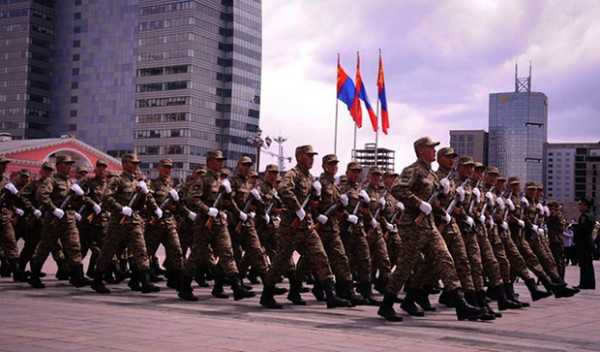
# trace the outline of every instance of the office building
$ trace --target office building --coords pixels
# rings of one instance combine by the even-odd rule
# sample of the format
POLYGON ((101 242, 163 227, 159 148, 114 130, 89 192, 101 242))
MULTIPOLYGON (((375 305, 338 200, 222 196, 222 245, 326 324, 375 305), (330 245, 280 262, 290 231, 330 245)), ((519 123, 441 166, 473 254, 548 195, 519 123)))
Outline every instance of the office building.
POLYGON ((487 165, 488 163, 488 133, 483 130, 450 130, 450 145, 455 151, 457 153, 462 156, 464 155, 473 157, 473 159, 487 165))
POLYGON ((352 159, 356 161, 366 170, 375 166, 385 171, 394 171, 395 163, 395 151, 385 148, 376 148, 375 143, 366 143, 364 149, 352 150, 352 159))

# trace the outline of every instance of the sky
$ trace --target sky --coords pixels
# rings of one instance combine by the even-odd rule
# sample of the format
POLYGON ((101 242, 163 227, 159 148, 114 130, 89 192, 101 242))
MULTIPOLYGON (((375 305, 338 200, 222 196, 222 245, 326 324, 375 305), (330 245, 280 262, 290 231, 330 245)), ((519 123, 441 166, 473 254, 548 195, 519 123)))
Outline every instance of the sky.
MULTIPOLYGON (((514 91, 515 62, 519 64, 519 76, 526 76, 532 62, 532 90, 546 93, 549 103, 549 142, 600 142, 600 0, 549 1, 531 0, 468 1, 406 0, 399 1, 368 0, 263 0, 263 58, 260 126, 264 136, 282 136, 288 139, 284 145, 287 156, 293 156, 296 145, 312 144, 321 156, 333 152, 336 93, 336 59, 339 52, 342 65, 350 77, 354 79, 357 51, 361 57, 361 72, 371 103, 375 107, 378 49, 382 49, 391 128, 388 135, 380 134, 379 145, 396 151, 396 171, 414 162, 413 141, 422 136, 430 136, 447 146, 450 129, 487 129, 489 93, 514 91)), ((344 104, 339 102, 338 156, 344 164, 350 160, 353 141, 353 122, 344 104)), ((376 140, 365 110, 363 112, 363 128, 358 130, 357 146, 376 140)), ((262 153, 261 168, 276 159, 262 153)), ((269 150, 277 153, 277 145, 272 145, 269 150)), ((320 170, 320 157, 314 166, 320 170)))

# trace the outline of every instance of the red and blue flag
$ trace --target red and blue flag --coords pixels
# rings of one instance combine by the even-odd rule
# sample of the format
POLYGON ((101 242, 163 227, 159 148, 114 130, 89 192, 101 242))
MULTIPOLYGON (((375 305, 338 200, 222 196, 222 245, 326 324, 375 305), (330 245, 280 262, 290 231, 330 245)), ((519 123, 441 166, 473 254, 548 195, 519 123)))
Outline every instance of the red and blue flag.
MULTIPOLYGON (((361 77, 360 70, 360 58, 357 52, 357 64, 356 68, 355 89, 355 95, 352 107, 352 111, 358 111, 361 116, 361 123, 362 121, 362 114, 360 104, 361 99, 364 103, 369 115, 374 131, 378 131, 378 122, 377 117, 370 103, 361 77)), ((362 127, 359 124, 358 127, 362 127)))
POLYGON ((382 130, 384 134, 388 135, 389 123, 389 117, 387 103, 385 88, 384 76, 383 61, 380 53, 379 60, 379 65, 377 82, 378 94, 378 98, 380 102, 381 106, 382 126, 382 130))
POLYGON ((341 100, 347 107, 350 112, 352 117, 355 122, 357 121, 352 109, 353 102, 355 95, 355 87, 354 83, 350 77, 346 73, 342 67, 338 55, 337 70, 337 99, 341 100))

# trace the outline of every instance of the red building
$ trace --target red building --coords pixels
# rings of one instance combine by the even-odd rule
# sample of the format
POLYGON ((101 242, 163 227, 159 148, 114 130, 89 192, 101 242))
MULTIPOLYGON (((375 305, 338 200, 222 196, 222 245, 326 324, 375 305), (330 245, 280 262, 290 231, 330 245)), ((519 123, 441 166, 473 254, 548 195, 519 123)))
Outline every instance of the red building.
POLYGON ((97 149, 83 142, 71 137, 43 139, 13 140, 8 137, 0 137, 0 155, 10 160, 6 173, 7 176, 13 172, 25 169, 30 171, 33 175, 37 175, 42 163, 47 161, 54 162, 55 154, 65 154, 70 155, 75 162, 75 166, 86 166, 92 171, 97 159, 104 159, 108 164, 108 170, 119 172, 122 170, 120 161, 97 149))

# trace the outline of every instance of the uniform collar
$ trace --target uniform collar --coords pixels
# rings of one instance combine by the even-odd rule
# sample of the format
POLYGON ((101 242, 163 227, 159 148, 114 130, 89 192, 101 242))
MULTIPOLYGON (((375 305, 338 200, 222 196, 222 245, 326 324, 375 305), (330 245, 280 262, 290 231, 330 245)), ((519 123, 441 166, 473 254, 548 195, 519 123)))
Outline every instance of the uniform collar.
POLYGON ((419 158, 417 161, 417 164, 424 168, 428 170, 431 170, 431 164, 426 162, 423 160, 419 158))
POLYGON ((296 169, 303 174, 309 176, 307 175, 311 175, 310 174, 309 170, 300 164, 297 164, 295 168, 296 169))

